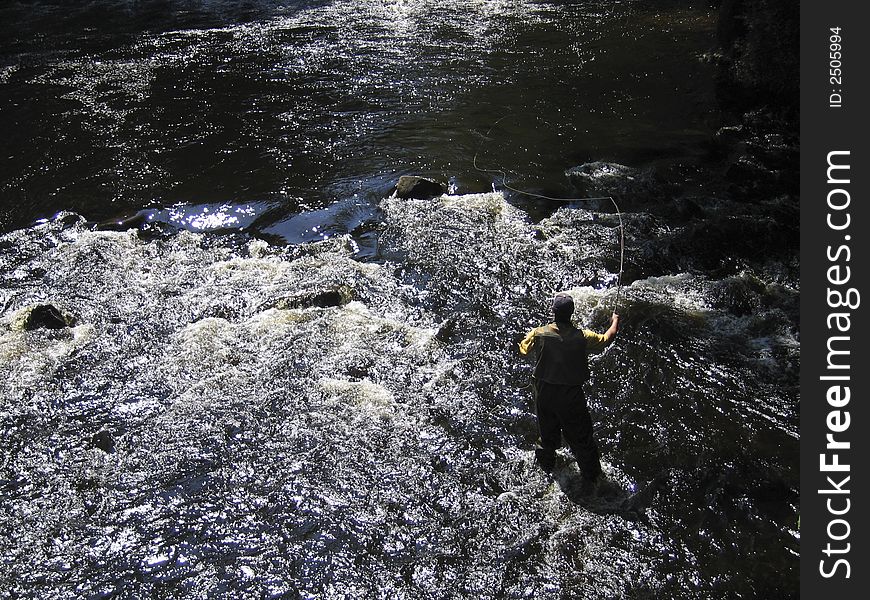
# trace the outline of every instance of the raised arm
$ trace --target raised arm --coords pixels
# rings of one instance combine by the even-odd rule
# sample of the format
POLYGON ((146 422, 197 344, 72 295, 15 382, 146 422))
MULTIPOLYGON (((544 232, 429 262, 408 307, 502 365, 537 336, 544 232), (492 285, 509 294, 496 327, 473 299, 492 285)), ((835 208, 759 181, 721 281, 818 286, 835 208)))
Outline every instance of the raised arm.
POLYGON ((584 328, 583 332, 587 343, 587 352, 597 353, 605 349, 613 340, 616 336, 618 329, 619 317, 616 313, 612 313, 610 326, 604 334, 600 334, 584 328))
POLYGON ((619 321, 619 315, 614 312, 611 317, 611 323, 609 328, 604 334, 605 342, 606 346, 610 344, 617 334, 619 321))

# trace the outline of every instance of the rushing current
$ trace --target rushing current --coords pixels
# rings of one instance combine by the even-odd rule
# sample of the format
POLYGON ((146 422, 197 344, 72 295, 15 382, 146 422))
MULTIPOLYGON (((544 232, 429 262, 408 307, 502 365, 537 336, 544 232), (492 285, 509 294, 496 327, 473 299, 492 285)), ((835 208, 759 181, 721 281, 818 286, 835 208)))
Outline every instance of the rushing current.
POLYGON ((798 596, 799 295, 796 179, 797 133, 763 110, 732 111, 717 84, 716 8, 708 3, 497 0, 145 1, 106 0, 73 6, 59 2, 9 3, 0 8, 0 109, 4 126, 0 194, 0 596, 36 598, 589 598, 785 598, 798 596), (547 322, 549 301, 557 290, 573 294, 577 324, 603 332, 614 309, 623 317, 617 342, 592 361, 587 393, 608 483, 594 496, 583 493, 576 464, 564 448, 552 478, 535 465, 536 425, 528 362, 516 346, 527 330, 547 322), (432 176, 448 193, 425 200, 391 196, 399 175, 432 176), (62 324, 33 326, 38 306, 53 306, 62 324))

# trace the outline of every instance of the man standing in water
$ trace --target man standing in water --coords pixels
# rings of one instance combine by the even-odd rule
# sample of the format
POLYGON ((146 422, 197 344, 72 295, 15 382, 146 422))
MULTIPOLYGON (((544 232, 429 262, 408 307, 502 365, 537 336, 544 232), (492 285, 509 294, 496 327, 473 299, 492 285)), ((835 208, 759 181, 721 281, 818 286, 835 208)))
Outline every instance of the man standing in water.
POLYGON ((602 473, 597 446, 593 437, 593 426, 582 387, 589 376, 587 353, 601 351, 610 344, 617 334, 619 317, 616 313, 612 314, 610 328, 602 335, 589 330, 579 330, 570 321, 575 308, 572 297, 564 292, 555 295, 552 306, 555 322, 532 330, 520 343, 520 351, 524 356, 533 350, 537 359, 533 375, 536 406, 541 445, 536 451, 537 462, 548 474, 555 468, 555 450, 562 445, 563 434, 582 471, 584 483, 594 485, 602 473))

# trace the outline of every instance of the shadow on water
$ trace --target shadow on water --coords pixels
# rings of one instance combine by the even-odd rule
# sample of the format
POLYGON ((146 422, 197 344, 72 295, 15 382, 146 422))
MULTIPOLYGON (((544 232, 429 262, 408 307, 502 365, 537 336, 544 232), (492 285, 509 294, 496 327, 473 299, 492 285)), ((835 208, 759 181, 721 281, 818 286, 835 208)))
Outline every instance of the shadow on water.
POLYGON ((667 480, 667 474, 661 474, 648 483, 638 486, 628 481, 624 481, 604 474, 594 482, 586 481, 573 463, 557 466, 551 476, 568 499, 577 506, 599 515, 614 515, 630 521, 647 521, 646 510, 653 505, 657 494, 663 491, 667 480))

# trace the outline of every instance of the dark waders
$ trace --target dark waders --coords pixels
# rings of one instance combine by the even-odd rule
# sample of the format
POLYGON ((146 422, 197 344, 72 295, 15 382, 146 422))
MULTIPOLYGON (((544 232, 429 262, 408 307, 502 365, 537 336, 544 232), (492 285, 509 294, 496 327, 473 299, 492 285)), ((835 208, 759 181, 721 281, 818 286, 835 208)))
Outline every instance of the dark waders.
POLYGON ((561 385, 535 380, 534 384, 536 405, 541 443, 541 448, 536 449, 536 458, 543 469, 549 472, 555 467, 555 450, 562 446, 563 435, 571 451, 576 458, 585 478, 594 479, 602 472, 598 450, 593 437, 593 427, 582 385, 561 385))

